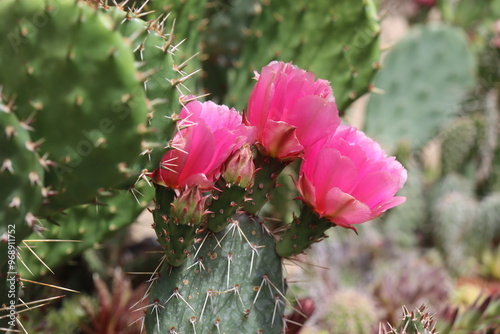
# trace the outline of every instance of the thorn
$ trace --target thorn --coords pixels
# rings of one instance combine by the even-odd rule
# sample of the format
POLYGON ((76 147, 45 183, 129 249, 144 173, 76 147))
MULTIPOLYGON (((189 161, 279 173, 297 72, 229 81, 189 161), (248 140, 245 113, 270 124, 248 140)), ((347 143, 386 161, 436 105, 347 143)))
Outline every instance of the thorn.
POLYGON ((45 140, 46 139, 42 138, 34 142, 29 141, 25 143, 25 146, 29 151, 34 152, 40 147, 45 140))
POLYGON ((374 86, 372 85, 374 84, 370 84, 368 88, 369 91, 374 94, 381 95, 385 95, 386 93, 385 91, 381 89, 374 86))
POLYGON ((11 139, 16 133, 16 131, 14 127, 9 125, 5 127, 5 131, 7 139, 11 139))
POLYGON ((174 68, 172 69, 182 75, 184 75, 184 73, 182 71, 187 65, 189 61, 196 57, 201 53, 199 52, 196 53, 187 59, 182 63, 179 65, 178 66, 174 64, 172 68, 174 68))
POLYGON ((41 185, 41 181, 40 176, 35 172, 33 171, 29 173, 29 178, 31 187, 32 186, 37 185, 41 185))
POLYGON ((39 261, 45 268, 47 268, 54 276, 55 274, 51 268, 38 256, 30 246, 28 246, 24 240, 23 243, 26 247, 39 261))
POLYGON ((50 284, 34 281, 26 279, 20 278, 20 281, 28 283, 32 283, 35 284, 49 287, 62 290, 65 291, 67 291, 75 293, 81 293, 78 291, 67 288, 62 287, 50 284))
POLYGON ((227 288, 229 288, 230 272, 231 267, 230 269, 230 267, 232 260, 233 253, 229 252, 231 253, 228 253, 227 258, 228 262, 227 275, 227 288))
POLYGON ((9 159, 5 159, 3 162, 1 167, 0 168, 0 173, 6 170, 7 170, 12 174, 14 174, 14 170, 12 165, 12 161, 9 159))
POLYGON ((11 201, 8 206, 8 207, 12 208, 19 209, 21 202, 20 197, 16 196, 14 197, 13 197, 11 201))

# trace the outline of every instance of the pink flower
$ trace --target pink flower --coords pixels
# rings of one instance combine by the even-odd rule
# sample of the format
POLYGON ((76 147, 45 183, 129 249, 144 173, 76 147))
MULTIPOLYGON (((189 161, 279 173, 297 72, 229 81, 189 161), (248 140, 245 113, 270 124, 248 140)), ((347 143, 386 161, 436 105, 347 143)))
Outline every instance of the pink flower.
POLYGON ((255 141, 255 128, 242 125, 242 117, 236 110, 223 106, 217 105, 210 101, 202 103, 193 100, 182 109, 179 116, 181 120, 179 124, 180 131, 175 135, 171 143, 172 149, 166 152, 160 163, 160 167, 149 175, 155 183, 177 189, 195 185, 203 189, 208 189, 212 187, 212 182, 220 176, 221 168, 230 155, 246 143, 251 144, 255 141))
POLYGON ((257 75, 258 81, 251 94, 248 105, 247 122, 257 128, 257 140, 263 148, 266 154, 272 157, 282 159, 291 159, 300 157, 305 147, 309 147, 319 140, 334 132, 340 122, 334 97, 330 86, 327 81, 319 79, 315 81, 314 74, 298 68, 290 63, 278 62, 274 61, 262 69, 261 75, 257 75))
POLYGON ((362 223, 377 217, 387 210, 404 202, 407 198, 394 195, 403 187, 407 177, 407 173, 403 166, 393 157, 388 157, 376 142, 369 138, 362 132, 350 126, 340 125, 335 134, 318 143, 311 150, 306 151, 297 186, 304 202, 313 208, 316 213, 338 225, 347 228, 356 229, 350 225, 362 223))

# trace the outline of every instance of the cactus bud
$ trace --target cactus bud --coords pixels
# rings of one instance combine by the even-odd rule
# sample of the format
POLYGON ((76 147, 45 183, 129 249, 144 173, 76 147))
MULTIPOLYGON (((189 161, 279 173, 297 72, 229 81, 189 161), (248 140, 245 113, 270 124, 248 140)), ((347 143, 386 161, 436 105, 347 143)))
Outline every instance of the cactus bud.
POLYGON ((253 162, 253 153, 249 145, 245 143, 239 150, 232 154, 226 162, 224 169, 223 176, 224 180, 228 183, 232 183, 241 187, 242 188, 246 188, 253 185, 255 177, 255 166, 253 162))
POLYGON ((195 187, 187 188, 181 191, 180 195, 175 198, 172 203, 171 215, 177 225, 178 224, 193 226, 198 226, 201 222, 205 213, 205 203, 208 196, 204 196, 199 188, 196 185, 195 187))

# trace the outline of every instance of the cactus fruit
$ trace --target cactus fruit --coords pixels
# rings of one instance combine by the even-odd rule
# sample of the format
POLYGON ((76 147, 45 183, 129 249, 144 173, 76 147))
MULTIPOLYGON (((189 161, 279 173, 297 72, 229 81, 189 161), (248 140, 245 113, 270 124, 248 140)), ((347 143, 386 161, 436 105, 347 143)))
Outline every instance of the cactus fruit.
POLYGON ((40 156, 47 155, 54 163, 46 174, 45 184, 53 192, 47 207, 57 210, 90 201, 98 190, 116 185, 126 178, 122 171, 134 162, 141 151, 141 134, 138 129, 145 123, 147 110, 144 92, 135 70, 132 51, 127 43, 105 16, 82 3, 69 0, 7 0, 0 4, 0 29, 3 33, 0 42, 0 63, 9 65, 0 68, 0 81, 4 95, 15 99, 15 114, 21 119, 29 119, 33 128, 32 140, 40 143, 40 156))
POLYGON ((372 95, 368 105, 364 131, 370 136, 380 142, 382 146, 391 151, 401 140, 408 141, 413 148, 419 148, 428 141, 445 121, 456 113, 463 93, 474 85, 474 77, 475 59, 468 47, 466 38, 460 29, 444 25, 430 25, 423 27, 417 27, 388 53, 383 63, 383 69, 375 76, 374 85, 386 93, 379 95, 372 95), (386 119, 394 120, 391 127, 386 126, 386 119))
POLYGON ((345 0, 332 2, 325 0, 312 2, 304 1, 287 2, 273 0, 262 2, 262 8, 252 21, 236 68, 229 73, 229 83, 228 102, 236 103, 236 107, 245 107, 242 103, 248 95, 250 87, 249 74, 267 64, 272 60, 278 58, 284 61, 293 61, 296 65, 319 74, 324 78, 332 81, 339 110, 345 110, 350 103, 369 90, 369 83, 378 66, 379 52, 378 38, 380 29, 376 16, 374 2, 365 0, 349 1, 345 0))
POLYGON ((245 215, 236 216, 226 230, 219 233, 206 232, 199 234, 195 254, 191 260, 176 268, 165 264, 154 281, 150 296, 151 306, 146 315, 146 328, 149 333, 281 333, 285 324, 283 316, 287 301, 285 297, 286 285, 282 277, 281 261, 274 251, 274 240, 261 223, 245 215))
POLYGON ((370 296, 353 289, 337 291, 327 303, 324 308, 322 319, 331 334, 361 334, 370 333, 373 331, 375 323, 378 318, 377 309, 375 302, 370 296))

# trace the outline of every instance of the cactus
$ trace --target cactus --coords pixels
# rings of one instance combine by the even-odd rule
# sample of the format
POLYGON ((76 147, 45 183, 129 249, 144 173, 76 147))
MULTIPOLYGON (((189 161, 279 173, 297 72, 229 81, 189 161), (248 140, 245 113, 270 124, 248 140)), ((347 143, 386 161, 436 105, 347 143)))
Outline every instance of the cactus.
POLYGON ((385 329, 384 325, 384 330, 379 331, 379 334, 436 334, 438 333, 435 328, 435 321, 433 316, 426 310, 426 306, 422 304, 422 306, 418 308, 411 312, 403 305, 403 318, 401 322, 397 328, 393 328, 389 323, 389 329, 385 329))
MULTIPOLYGON (((188 1, 176 7, 162 10, 147 22, 142 21, 143 12, 123 11, 113 7, 109 8, 102 4, 103 9, 113 17, 118 30, 125 38, 130 40, 137 64, 141 65, 140 70, 147 75, 144 81, 144 87, 146 94, 148 106, 148 110, 143 139, 141 146, 141 157, 131 169, 132 175, 137 175, 144 169, 156 169, 164 151, 167 138, 172 137, 176 123, 172 121, 180 104, 187 103, 185 95, 190 95, 196 88, 196 80, 188 80, 200 70, 201 65, 197 55, 199 39, 196 34, 189 34, 189 39, 185 38, 195 25, 199 23, 204 9, 204 1, 188 1), (189 18, 177 16, 186 11, 190 13, 189 18)), ((154 1, 152 2, 157 8, 160 1, 154 1)))
POLYGON ((438 247, 443 250, 449 267, 458 270, 466 271, 467 270, 463 263, 463 259, 466 253, 466 247, 465 243, 470 237, 473 227, 477 224, 478 204, 476 200, 460 192, 453 192, 443 196, 433 204, 431 217, 432 221, 432 231, 438 247))
POLYGON ((21 119, 29 119, 33 128, 32 139, 40 143, 40 156, 46 155, 53 163, 45 178, 45 186, 50 188, 52 195, 46 206, 56 210, 90 201, 98 190, 116 185, 125 179, 124 167, 132 164, 141 151, 141 134, 137 129, 145 122, 147 110, 144 93, 136 73, 132 51, 121 35, 111 27, 105 16, 82 3, 70 1, 53 1, 20 0, 16 1, 3 1, 0 7, 3 37, 0 43, 1 55, 0 62, 10 66, 2 66, 0 73, 0 83, 6 96, 15 98, 15 114, 21 119), (57 131, 52 128, 55 124, 59 125, 57 131))
POLYGON ((477 134, 475 122, 471 117, 463 117, 455 120, 441 133, 442 140, 441 149, 441 157, 443 173, 458 172, 462 170, 466 165, 472 154, 472 151, 475 147, 477 134))
POLYGON ((2 184, 0 192, 0 202, 2 206, 0 213, 0 252, 3 254, 0 261, 0 297, 2 308, 0 315, 0 327, 8 327, 5 323, 15 323, 14 319, 9 317, 10 305, 7 301, 16 301, 15 297, 18 291, 18 269, 16 261, 18 247, 23 239, 38 226, 34 214, 42 203, 42 186, 44 179, 44 169, 39 157, 36 152, 36 143, 32 142, 28 131, 29 127, 25 122, 20 122, 9 109, 10 104, 2 101, 0 96, 0 144, 1 148, 0 157, 0 183, 2 184))
POLYGON ((23 249, 21 255, 26 266, 21 268, 20 272, 22 276, 33 280, 45 275, 48 270, 46 266, 56 271, 57 267, 91 247, 96 247, 101 242, 117 231, 133 223, 139 214, 144 211, 153 197, 153 189, 143 181, 137 185, 137 189, 143 196, 136 195, 124 190, 115 190, 102 193, 97 199, 96 204, 86 204, 73 207, 67 210, 65 215, 58 219, 59 226, 53 226, 42 234, 48 242, 30 242, 30 238, 40 240, 39 236, 35 234, 28 237, 25 241, 26 247, 30 247, 45 264, 44 266, 36 257, 31 255, 29 250, 23 249))
POLYGON ((252 19, 262 11, 261 0, 228 0, 230 1, 218 2, 207 8, 206 18, 208 22, 206 28, 202 33, 203 52, 208 57, 203 62, 203 68, 204 72, 203 81, 204 88, 211 93, 211 98, 217 101, 222 101, 227 93, 229 88, 228 81, 228 73, 235 62, 237 62, 245 42, 245 37, 248 32, 252 19))
POLYGON ((357 98, 369 90, 369 83, 378 66, 379 51, 378 38, 380 30, 375 13, 374 3, 370 1, 317 1, 313 3, 306 1, 287 2, 272 0, 262 2, 262 8, 252 21, 236 68, 229 73, 229 88, 227 100, 238 107, 244 107, 242 96, 248 97, 250 85, 249 79, 251 72, 259 69, 274 59, 278 58, 284 61, 292 61, 298 66, 320 74, 323 79, 331 80, 338 108, 342 111, 357 98))
POLYGON ((253 333, 281 333, 284 324, 283 315, 285 306, 287 302, 285 298, 286 285, 282 278, 281 261, 274 251, 274 240, 261 223, 245 215, 240 215, 223 231, 218 233, 206 232, 199 234, 195 255, 192 259, 177 267, 165 265, 156 278, 151 293, 151 307, 146 316, 146 328, 149 333, 219 333, 230 332, 253 333))
POLYGON ((458 105, 461 101, 461 95, 474 84, 474 71, 475 61, 474 56, 468 48, 466 38, 459 29, 443 25, 434 25, 423 27, 415 27, 411 34, 397 44, 388 54, 383 63, 383 69, 377 75, 374 81, 374 86, 385 92, 380 95, 372 95, 367 108, 365 131, 368 135, 374 138, 390 151, 402 140, 409 142, 413 149, 419 148, 429 140, 448 118, 458 112, 458 105), (388 118, 394 120, 392 126, 388 129, 385 122, 388 118))
POLYGON ((331 334, 362 334, 371 332, 377 319, 377 309, 374 301, 370 296, 355 290, 343 290, 335 293, 325 306, 325 310, 322 318, 331 334))
POLYGON ((467 245, 471 250, 471 256, 474 249, 475 252, 487 249, 496 244, 500 241, 500 193, 494 192, 483 198, 479 203, 478 210, 477 222, 472 228, 471 234, 474 235, 474 238, 467 238, 467 245))
POLYGON ((379 311, 383 313, 383 319, 393 324, 399 317, 398 311, 402 305, 406 305, 410 308, 418 307, 424 303, 433 309, 439 309, 442 303, 447 299, 450 292, 450 278, 447 272, 440 266, 428 263, 428 260, 407 256, 384 268, 376 277, 373 287, 373 294, 376 299, 378 305, 380 305, 379 311))
POLYGON ((500 313, 500 297, 497 295, 487 295, 482 298, 478 298, 475 302, 464 310, 460 310, 456 307, 449 306, 443 311, 441 316, 442 320, 438 322, 437 327, 439 334, 446 334, 473 333, 494 333, 498 328, 500 313))

